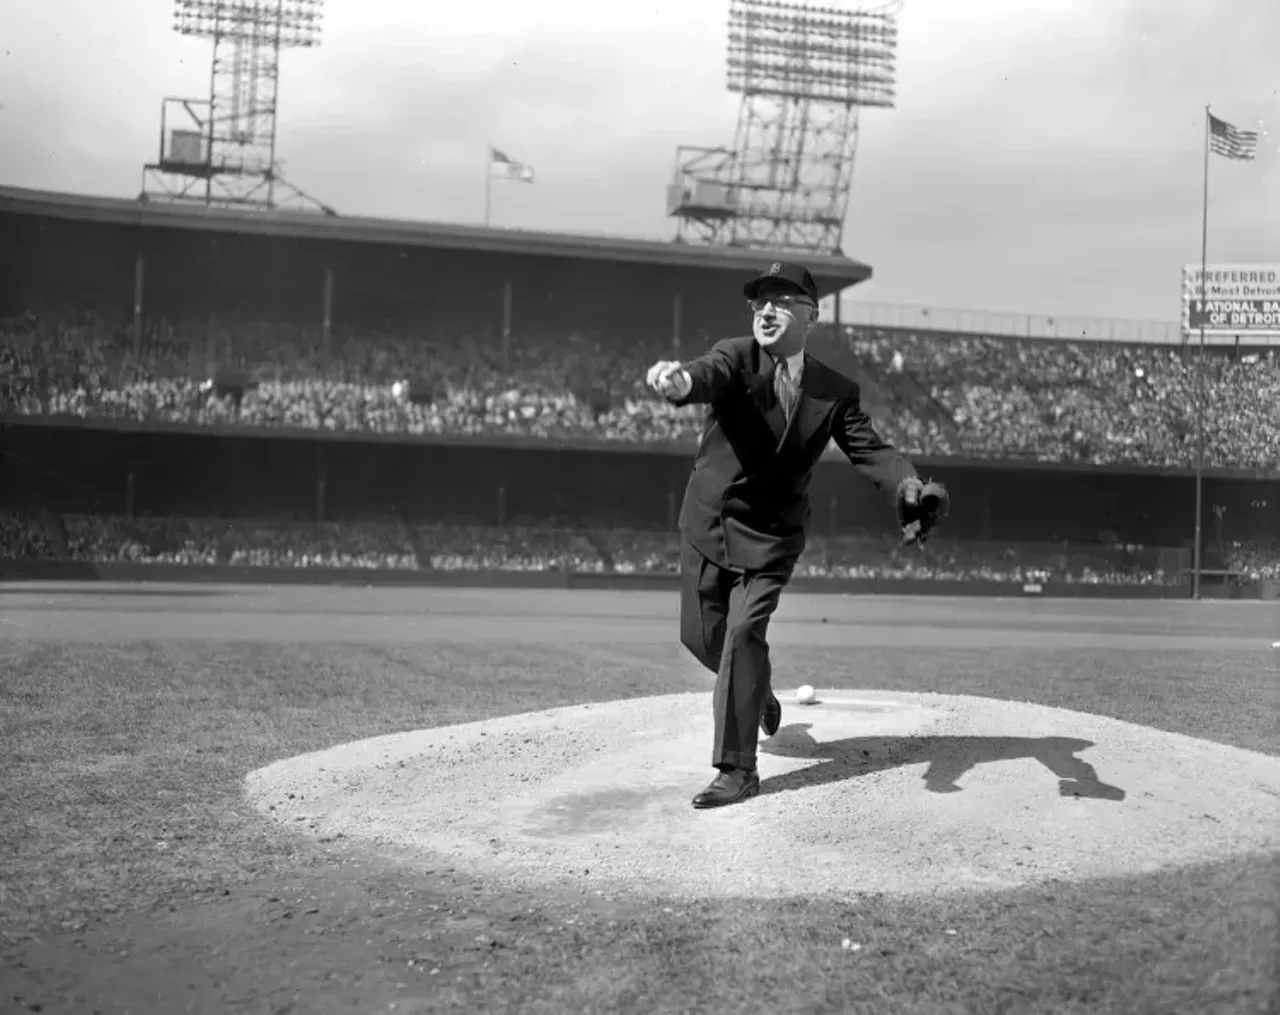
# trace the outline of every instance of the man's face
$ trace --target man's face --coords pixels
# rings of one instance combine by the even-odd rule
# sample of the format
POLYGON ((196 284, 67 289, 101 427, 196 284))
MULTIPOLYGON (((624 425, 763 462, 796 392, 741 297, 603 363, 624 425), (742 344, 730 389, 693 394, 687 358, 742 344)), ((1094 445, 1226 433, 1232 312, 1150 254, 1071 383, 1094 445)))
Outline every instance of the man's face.
POLYGON ((790 286, 767 283, 760 288, 755 299, 750 302, 753 315, 753 336, 762 347, 777 347, 779 351, 789 350, 802 344, 816 309, 815 305, 806 296, 790 286))

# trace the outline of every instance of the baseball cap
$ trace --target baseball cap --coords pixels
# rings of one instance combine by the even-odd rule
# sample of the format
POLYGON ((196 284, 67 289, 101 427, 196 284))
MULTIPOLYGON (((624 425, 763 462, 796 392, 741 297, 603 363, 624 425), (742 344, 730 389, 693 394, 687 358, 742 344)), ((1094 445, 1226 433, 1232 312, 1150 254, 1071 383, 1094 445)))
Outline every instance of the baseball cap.
POLYGON ((780 282, 785 283, 817 304, 819 300, 817 287, 809 271, 800 265, 784 262, 774 262, 767 270, 745 284, 744 293, 747 299, 754 299, 765 282, 780 282))

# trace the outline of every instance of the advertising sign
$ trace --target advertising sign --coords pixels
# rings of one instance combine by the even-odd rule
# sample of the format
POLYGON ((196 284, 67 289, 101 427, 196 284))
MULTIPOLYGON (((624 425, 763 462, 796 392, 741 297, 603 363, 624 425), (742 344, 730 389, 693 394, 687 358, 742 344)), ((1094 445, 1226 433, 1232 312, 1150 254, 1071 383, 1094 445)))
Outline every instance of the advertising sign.
POLYGON ((1182 295, 1182 327, 1186 339, 1196 339, 1203 325, 1204 335, 1238 337, 1242 344, 1275 344, 1274 339, 1280 339, 1280 264, 1208 264, 1203 272, 1203 300, 1201 265, 1184 265, 1182 295))

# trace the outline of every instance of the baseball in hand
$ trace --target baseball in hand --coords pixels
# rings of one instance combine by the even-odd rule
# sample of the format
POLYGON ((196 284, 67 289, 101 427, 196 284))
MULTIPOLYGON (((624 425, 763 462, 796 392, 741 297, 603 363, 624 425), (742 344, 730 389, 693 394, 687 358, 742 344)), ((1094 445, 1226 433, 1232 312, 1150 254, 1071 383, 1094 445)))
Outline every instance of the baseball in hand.
POLYGON ((682 397, 688 393, 692 386, 690 379, 678 361, 659 361, 649 369, 646 380, 649 387, 663 397, 682 397))

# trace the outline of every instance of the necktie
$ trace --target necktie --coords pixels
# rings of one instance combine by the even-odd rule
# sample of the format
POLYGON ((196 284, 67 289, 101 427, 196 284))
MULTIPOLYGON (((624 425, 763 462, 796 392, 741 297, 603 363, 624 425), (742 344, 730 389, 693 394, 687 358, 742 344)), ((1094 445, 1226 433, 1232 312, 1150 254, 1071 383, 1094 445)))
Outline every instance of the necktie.
POLYGON ((789 419, 795 396, 794 384, 790 374, 788 362, 784 359, 778 362, 775 372, 775 391, 781 408, 785 417, 789 419))

